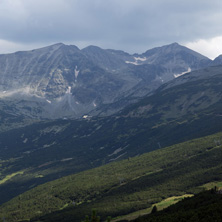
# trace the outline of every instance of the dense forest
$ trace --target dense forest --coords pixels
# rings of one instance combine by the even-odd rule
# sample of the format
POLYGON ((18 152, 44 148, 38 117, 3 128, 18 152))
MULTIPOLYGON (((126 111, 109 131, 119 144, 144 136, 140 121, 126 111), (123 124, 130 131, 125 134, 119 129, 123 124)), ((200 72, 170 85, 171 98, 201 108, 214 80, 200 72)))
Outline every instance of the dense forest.
POLYGON ((205 189, 208 183, 214 181, 218 184, 222 179, 222 162, 221 164, 222 151, 221 146, 222 134, 218 133, 213 135, 189 141, 169 147, 124 160, 115 162, 96 168, 65 177, 39 186, 24 193, 4 204, 0 208, 0 217, 8 218, 11 221, 23 220, 32 218, 32 221, 79 221, 84 219, 85 215, 90 215, 92 209, 96 209, 102 220, 105 220, 109 216, 115 217, 150 208, 155 204, 173 196, 182 196, 188 194, 196 194, 205 189))

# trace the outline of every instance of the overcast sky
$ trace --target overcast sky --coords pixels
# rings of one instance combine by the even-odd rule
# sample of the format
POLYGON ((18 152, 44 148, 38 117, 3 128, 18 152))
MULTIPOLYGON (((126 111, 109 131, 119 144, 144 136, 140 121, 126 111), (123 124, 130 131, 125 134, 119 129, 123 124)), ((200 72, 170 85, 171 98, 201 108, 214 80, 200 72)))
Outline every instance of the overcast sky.
POLYGON ((222 53, 222 0, 0 0, 0 53, 14 52, 20 50, 27 50, 41 47, 60 42, 75 45, 81 48, 91 45, 96 45, 102 48, 120 49, 130 53, 140 53, 157 46, 161 46, 175 42, 193 49, 211 58, 214 58, 222 53))

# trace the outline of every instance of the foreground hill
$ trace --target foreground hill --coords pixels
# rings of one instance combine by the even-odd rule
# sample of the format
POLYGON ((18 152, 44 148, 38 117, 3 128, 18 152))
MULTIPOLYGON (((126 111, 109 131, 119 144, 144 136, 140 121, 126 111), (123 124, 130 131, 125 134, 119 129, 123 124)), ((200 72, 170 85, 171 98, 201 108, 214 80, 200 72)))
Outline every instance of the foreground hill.
POLYGON ((118 162, 114 162, 101 167, 86 171, 56 180, 32 189, 4 204, 0 208, 0 216, 5 218, 10 221, 16 221, 23 220, 38 216, 38 218, 30 221, 81 221, 85 215, 89 215, 92 209, 97 209, 99 215, 105 218, 109 215, 113 217, 127 214, 131 212, 150 207, 155 203, 172 196, 180 196, 189 193, 196 193, 204 189, 202 186, 213 181, 222 181, 222 165, 221 160, 222 148, 221 144, 222 138, 222 134, 219 133, 214 135, 190 141, 155 151, 139 156, 118 162), (39 217, 39 216, 51 213, 45 216, 39 217))
POLYGON ((190 73, 164 85, 153 94, 134 105, 127 107, 124 111, 110 117, 86 117, 86 119, 71 120, 65 119, 50 121, 45 121, 21 128, 7 131, 0 134, 1 148, 1 157, 0 194, 2 203, 40 184, 56 179, 60 177, 105 164, 113 161, 135 156, 140 154, 195 138, 212 134, 222 130, 222 103, 221 99, 222 89, 222 66, 216 66, 190 73))
POLYGON ((193 222, 209 222, 222 221, 222 214, 221 209, 222 201, 222 197, 221 193, 216 190, 212 189, 212 190, 199 193, 193 197, 185 199, 178 203, 174 205, 169 207, 162 211, 153 213, 148 216, 141 217, 133 221, 136 222, 182 222, 186 221, 193 222))

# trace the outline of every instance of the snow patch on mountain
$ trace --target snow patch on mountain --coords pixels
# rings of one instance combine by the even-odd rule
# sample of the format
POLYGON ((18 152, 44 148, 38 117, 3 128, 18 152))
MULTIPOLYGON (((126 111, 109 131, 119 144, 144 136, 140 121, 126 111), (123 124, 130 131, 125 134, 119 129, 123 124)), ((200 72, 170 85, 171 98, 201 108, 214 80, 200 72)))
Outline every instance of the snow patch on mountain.
POLYGON ((74 159, 72 158, 64 158, 66 159, 62 159, 61 162, 64 162, 69 161, 74 159))
POLYGON ((80 71, 79 71, 77 66, 76 66, 74 71, 75 73, 75 81, 77 81, 78 76, 80 71))
POLYGON ((123 150, 123 148, 119 148, 117 149, 113 152, 113 153, 108 155, 108 156, 112 156, 117 154, 123 150))
POLYGON ((121 157, 127 154, 127 152, 126 152, 122 154, 121 154, 115 158, 110 159, 109 161, 112 162, 110 161, 115 161, 121 157))
POLYGON ((52 146, 56 144, 56 142, 52 142, 54 143, 48 144, 43 145, 43 148, 47 148, 52 146))
POLYGON ((128 64, 139 65, 137 62, 127 61, 124 62, 128 64))
POLYGON ((137 61, 142 61, 143 62, 147 60, 147 58, 145 57, 135 57, 133 58, 137 61))
POLYGON ((191 72, 191 68, 189 66, 188 70, 179 74, 174 74, 174 77, 177 78, 181 76, 190 72, 191 72))
POLYGON ((27 143, 28 139, 29 138, 25 138, 23 141, 23 143, 27 143))
POLYGON ((165 81, 161 78, 163 77, 159 77, 159 80, 160 78, 161 82, 163 82, 165 81))
POLYGON ((0 92, 0 98, 4 98, 13 96, 17 96, 18 94, 22 95, 26 95, 35 96, 40 98, 42 97, 35 94, 35 90, 32 88, 28 86, 27 87, 17 88, 19 89, 7 90, 9 91, 3 90, 5 91, 0 92))
POLYGON ((69 85, 68 88, 66 92, 66 94, 71 94, 71 87, 69 85))
POLYGON ((134 60, 136 61, 125 61, 125 63, 130 64, 136 65, 140 65, 144 63, 141 62, 144 62, 148 59, 145 57, 134 57, 134 60))

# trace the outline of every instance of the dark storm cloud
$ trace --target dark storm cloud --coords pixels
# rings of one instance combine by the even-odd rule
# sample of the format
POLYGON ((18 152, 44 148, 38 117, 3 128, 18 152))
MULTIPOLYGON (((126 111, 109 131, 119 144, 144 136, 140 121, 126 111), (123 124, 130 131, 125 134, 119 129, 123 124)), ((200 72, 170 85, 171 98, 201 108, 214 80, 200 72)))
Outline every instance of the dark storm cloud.
POLYGON ((174 42, 187 42, 199 39, 206 39, 222 35, 222 31, 220 23, 222 19, 222 4, 221 0, 198 0, 194 1, 188 0, 185 1, 171 0, 81 0, 2 0, 0 3, 0 39, 21 44, 37 44, 41 43, 46 45, 53 42, 62 42, 75 44, 85 46, 91 44, 98 45, 104 48, 117 48, 132 52, 144 51, 149 48, 159 45, 174 42))

